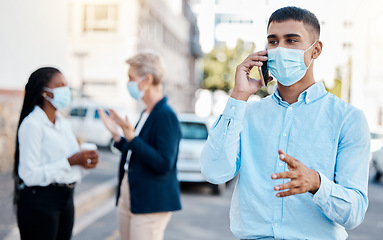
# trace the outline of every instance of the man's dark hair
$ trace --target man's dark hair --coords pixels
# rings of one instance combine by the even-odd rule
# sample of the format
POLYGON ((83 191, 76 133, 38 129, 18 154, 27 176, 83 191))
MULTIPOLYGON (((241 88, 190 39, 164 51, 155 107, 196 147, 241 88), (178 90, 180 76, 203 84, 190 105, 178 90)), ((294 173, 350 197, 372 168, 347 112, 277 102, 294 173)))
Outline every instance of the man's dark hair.
POLYGON ((290 6, 288 7, 284 7, 277 10, 271 15, 268 22, 267 29, 269 28, 270 23, 275 22, 279 23, 291 20, 302 22, 305 26, 307 30, 313 32, 315 38, 319 39, 320 33, 320 25, 318 20, 315 15, 311 12, 305 9, 300 8, 298 7, 290 6))

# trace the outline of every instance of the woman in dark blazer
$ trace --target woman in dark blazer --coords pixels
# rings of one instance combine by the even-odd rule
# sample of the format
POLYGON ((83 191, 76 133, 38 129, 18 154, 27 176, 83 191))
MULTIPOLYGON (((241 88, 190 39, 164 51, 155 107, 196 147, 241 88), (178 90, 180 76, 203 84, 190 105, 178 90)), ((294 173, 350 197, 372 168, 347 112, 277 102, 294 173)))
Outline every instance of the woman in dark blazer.
POLYGON ((179 144, 181 137, 179 122, 174 112, 168 104, 162 92, 162 85, 163 69, 160 57, 153 53, 140 53, 126 62, 130 65, 129 74, 128 90, 132 97, 145 103, 146 108, 142 114, 136 126, 132 126, 127 118, 123 119, 110 109, 109 116, 103 111, 99 110, 101 119, 112 134, 118 148, 122 154, 119 170, 119 185, 117 193, 118 217, 121 240, 162 240, 165 229, 171 217, 171 211, 181 210, 179 183, 177 179, 177 171, 176 167, 179 144), (124 136, 122 137, 119 132, 119 127, 123 129, 124 136))

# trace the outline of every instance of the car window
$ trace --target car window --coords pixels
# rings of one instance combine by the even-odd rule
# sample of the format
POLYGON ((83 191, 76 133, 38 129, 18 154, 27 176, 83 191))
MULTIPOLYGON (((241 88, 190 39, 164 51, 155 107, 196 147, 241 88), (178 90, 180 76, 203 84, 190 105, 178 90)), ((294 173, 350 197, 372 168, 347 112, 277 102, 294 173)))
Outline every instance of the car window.
POLYGON ((73 108, 70 112, 70 116, 77 117, 85 117, 87 112, 87 109, 85 108, 73 108))
POLYGON ((371 133, 371 139, 383 139, 383 134, 377 133, 371 133))
POLYGON ((208 133, 206 125, 202 123, 190 122, 181 122, 181 128, 182 138, 185 139, 207 139, 208 135, 208 133))
MULTIPOLYGON (((98 112, 96 109, 94 116, 95 119, 99 119, 100 117, 98 112)), ((105 111, 108 116, 109 116, 109 113, 106 109, 105 111)))

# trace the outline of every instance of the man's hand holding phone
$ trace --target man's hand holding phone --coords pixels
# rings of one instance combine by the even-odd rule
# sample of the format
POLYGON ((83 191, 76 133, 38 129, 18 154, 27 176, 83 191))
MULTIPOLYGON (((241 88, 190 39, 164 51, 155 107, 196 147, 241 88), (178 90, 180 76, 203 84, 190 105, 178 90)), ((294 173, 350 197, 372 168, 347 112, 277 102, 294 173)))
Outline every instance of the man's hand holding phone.
POLYGON ((260 89, 264 84, 262 82, 262 78, 258 80, 250 77, 250 72, 253 67, 260 67, 263 65, 262 61, 267 61, 267 51, 263 50, 249 55, 241 64, 237 66, 235 76, 235 83, 233 91, 231 95, 232 98, 239 100, 247 101, 249 97, 260 89))

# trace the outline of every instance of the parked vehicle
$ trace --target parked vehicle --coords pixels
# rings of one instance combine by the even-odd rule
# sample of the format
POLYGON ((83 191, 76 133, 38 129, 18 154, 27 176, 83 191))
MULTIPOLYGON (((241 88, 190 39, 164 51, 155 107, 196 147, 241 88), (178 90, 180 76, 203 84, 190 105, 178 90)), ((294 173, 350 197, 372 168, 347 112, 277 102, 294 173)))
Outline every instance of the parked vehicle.
MULTIPOLYGON (((81 101, 73 103, 70 109, 69 115, 69 119, 72 125, 73 130, 77 138, 81 141, 90 142, 94 143, 99 146, 106 147, 110 148, 112 152, 116 153, 119 151, 113 147, 113 139, 111 133, 106 129, 101 120, 97 111, 100 108, 106 110, 110 107, 100 105, 95 103, 91 101, 81 101)), ((122 108, 113 108, 122 116, 128 116, 132 124, 134 124, 137 122, 139 115, 135 112, 128 111, 122 108)))
MULTIPOLYGON (((178 178, 180 182, 199 182, 201 183, 206 181, 201 172, 200 161, 200 157, 203 147, 206 142, 208 136, 208 132, 213 122, 211 118, 202 118, 197 116, 193 114, 181 114, 178 116, 181 126, 182 138, 180 144, 177 166, 178 172, 178 178)), ((212 194, 220 194, 225 187, 225 184, 216 185, 212 183, 212 194)))
POLYGON ((371 147, 370 158, 371 156, 370 163, 375 167, 376 173, 376 174, 374 178, 375 181, 379 181, 383 175, 383 131, 376 131, 376 130, 371 132, 371 147))

